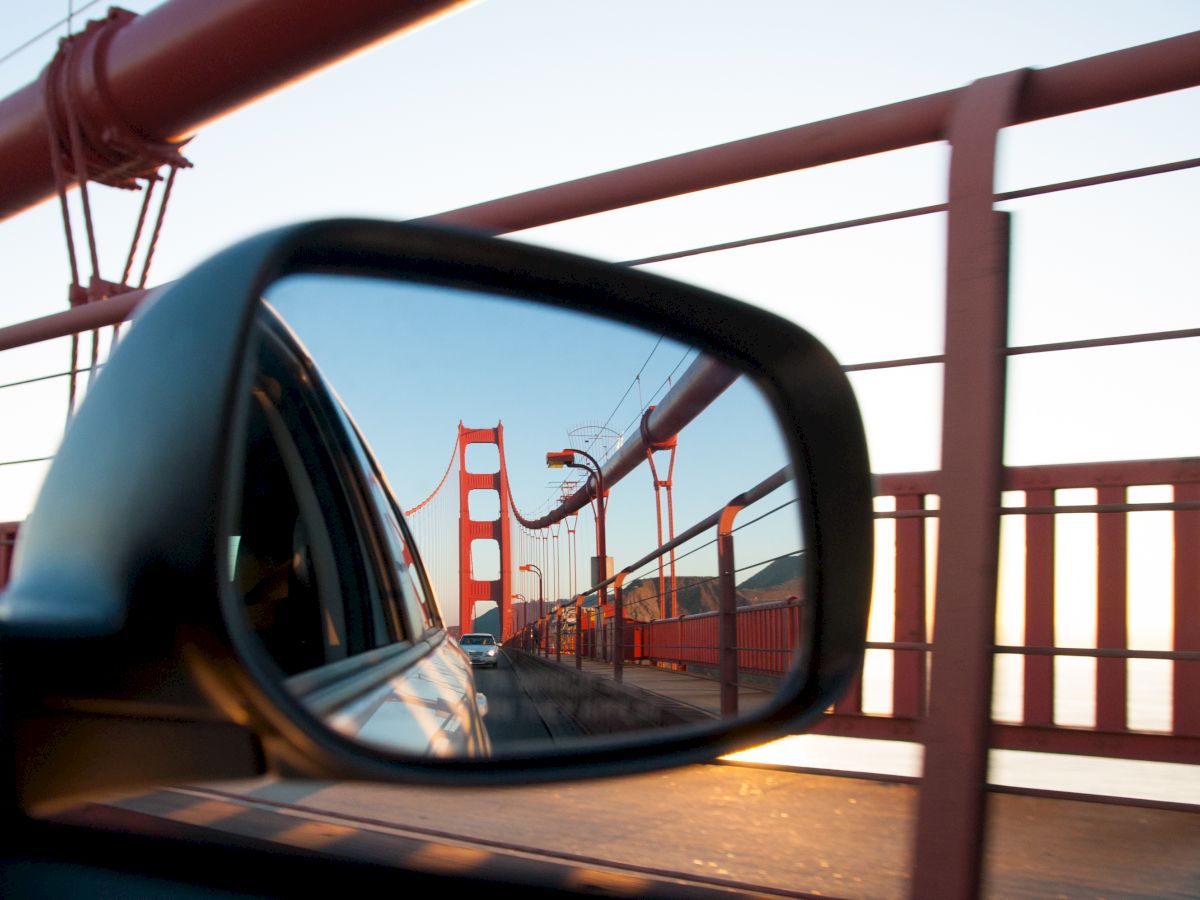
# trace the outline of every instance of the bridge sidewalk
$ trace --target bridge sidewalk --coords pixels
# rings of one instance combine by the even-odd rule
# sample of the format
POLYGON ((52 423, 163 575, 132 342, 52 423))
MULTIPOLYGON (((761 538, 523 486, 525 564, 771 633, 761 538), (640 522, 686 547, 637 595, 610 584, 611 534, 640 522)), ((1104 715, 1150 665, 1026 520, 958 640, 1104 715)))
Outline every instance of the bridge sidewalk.
MULTIPOLYGON (((668 699, 673 703, 690 707, 714 718, 720 718, 720 685, 712 678, 643 664, 625 663, 622 669, 622 684, 626 687, 651 693, 668 699)), ((738 710, 743 713, 752 711, 769 702, 773 695, 769 689, 738 685, 738 710)), ((582 662, 581 671, 592 676, 614 681, 613 663, 584 658, 582 662)), ((546 660, 571 669, 575 669, 576 661, 574 656, 563 655, 558 661, 553 653, 546 660)))

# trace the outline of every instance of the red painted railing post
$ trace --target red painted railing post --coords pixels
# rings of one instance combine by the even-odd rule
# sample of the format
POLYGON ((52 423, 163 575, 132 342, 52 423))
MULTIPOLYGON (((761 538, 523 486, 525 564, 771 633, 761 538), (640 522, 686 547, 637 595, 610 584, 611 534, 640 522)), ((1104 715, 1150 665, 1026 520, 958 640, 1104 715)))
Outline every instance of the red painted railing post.
POLYGON ((677 621, 677 632, 676 659, 682 662, 683 658, 684 642, 684 614, 679 614, 677 621))
MULTIPOLYGON (((1127 584, 1127 515, 1123 512, 1103 512, 1098 515, 1097 550, 1098 597, 1096 647, 1122 650, 1128 647, 1127 584)), ((1096 673, 1096 729, 1104 731, 1125 731, 1127 727, 1127 660, 1118 658, 1098 658, 1096 673)), ((1126 488, 1122 486, 1105 486, 1098 489, 1099 505, 1126 503, 1126 488)))
MULTIPOLYGON (((895 519, 895 605, 894 640, 903 643, 924 643, 926 638, 925 563, 925 518, 918 516, 895 519)), ((893 661, 893 716, 922 717, 926 707, 926 652, 922 651, 895 651, 893 661)), ((917 512, 923 509, 923 494, 906 494, 896 496, 896 512, 917 512)))
POLYGON ((929 715, 924 730, 924 772, 919 800, 912 892, 917 897, 969 897, 978 894, 982 864, 993 669, 1006 372, 1009 224, 1007 214, 994 211, 995 154, 999 131, 1011 122, 1026 72, 1019 71, 978 80, 960 93, 944 127, 951 146, 947 225, 945 334, 941 493, 936 612, 929 715))
POLYGON ((577 670, 582 668, 583 640, 584 616, 582 604, 583 594, 575 596, 575 645, 574 649, 575 653, 575 666, 577 670))
POLYGON ((737 600, 734 544, 732 532, 734 519, 742 507, 729 504, 722 512, 718 525, 717 545, 718 567, 718 649, 721 716, 726 717, 736 716, 738 711, 737 600))
POLYGON ((788 596, 786 614, 786 636, 788 652, 783 655, 783 670, 785 674, 800 666, 802 659, 800 640, 801 639, 800 610, 802 602, 797 595, 788 596))
MULTIPOLYGON (((1200 509, 1174 511, 1175 586, 1174 593, 1174 650, 1179 651, 1200 651, 1200 509)), ((1174 664, 1173 691, 1173 732, 1178 735, 1200 735, 1200 704, 1195 700, 1200 694, 1200 660, 1176 660, 1174 664)), ((1173 497, 1178 502, 1200 502, 1200 484, 1175 484, 1173 497)))
MULTIPOLYGON (((1055 516, 1051 513, 1035 513, 1025 516, 1026 571, 1025 576, 1025 646, 1052 647, 1055 642, 1055 516)), ((1054 722, 1055 659, 1051 656, 1028 655, 1024 659, 1023 724, 1050 727, 1054 722)), ((1025 504, 1030 507, 1048 508, 1053 506, 1055 495, 1053 489, 1032 489, 1025 492, 1025 504)))
POLYGON ((619 683, 623 681, 623 673, 625 650, 624 638, 623 585, 627 573, 622 571, 616 577, 613 583, 614 597, 613 634, 613 676, 615 681, 619 683))

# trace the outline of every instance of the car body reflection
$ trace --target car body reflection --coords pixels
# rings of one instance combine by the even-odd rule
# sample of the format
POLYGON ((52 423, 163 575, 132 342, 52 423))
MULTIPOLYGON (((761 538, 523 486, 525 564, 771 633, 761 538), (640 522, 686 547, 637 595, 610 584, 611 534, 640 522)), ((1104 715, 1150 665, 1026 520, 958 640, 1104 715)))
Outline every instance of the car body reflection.
POLYGON ((487 756, 492 748, 482 717, 469 660, 452 640, 443 640, 432 649, 425 647, 409 648, 377 663, 381 667, 393 670, 393 674, 358 696, 347 697, 354 685, 336 684, 312 691, 303 675, 288 680, 288 687, 304 697, 306 705, 339 733, 394 752, 440 757, 487 756))

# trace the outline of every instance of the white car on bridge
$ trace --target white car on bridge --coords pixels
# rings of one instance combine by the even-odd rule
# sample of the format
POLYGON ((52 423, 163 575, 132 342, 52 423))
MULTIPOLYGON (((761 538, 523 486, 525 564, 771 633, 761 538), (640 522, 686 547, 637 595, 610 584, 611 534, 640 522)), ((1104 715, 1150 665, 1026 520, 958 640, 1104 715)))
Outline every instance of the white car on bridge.
POLYGON ((458 643, 467 654, 472 665, 497 668, 499 660, 499 648, 494 636, 489 633, 469 633, 461 636, 458 643))

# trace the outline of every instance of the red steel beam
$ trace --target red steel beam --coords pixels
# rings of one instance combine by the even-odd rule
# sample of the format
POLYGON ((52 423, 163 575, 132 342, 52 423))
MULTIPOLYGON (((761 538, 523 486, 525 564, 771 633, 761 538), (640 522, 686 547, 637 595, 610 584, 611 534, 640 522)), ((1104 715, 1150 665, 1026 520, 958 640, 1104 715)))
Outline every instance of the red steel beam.
MULTIPOLYGON (((1042 488, 1052 489, 1095 488, 1109 486, 1160 485, 1200 483, 1200 457, 1186 457, 1142 460, 1075 463, 1035 466, 1006 467, 1003 473, 1003 491, 1027 491, 1042 488)), ((941 475, 938 471, 904 473, 885 473, 876 475, 875 495, 939 494, 941 475)))
MULTIPOLYGON (((959 88, 648 162, 430 216, 440 223, 466 226, 493 233, 505 233, 749 180, 942 140, 949 115, 969 88, 959 88)), ((1019 124, 1200 85, 1200 31, 1167 39, 1028 73, 1009 124, 1019 124)))
MULTIPOLYGON (((91 90, 77 98, 81 119, 115 117, 121 125, 152 141, 176 141, 188 137, 207 123, 363 49, 421 25, 465 3, 461 0, 343 0, 337 3, 309 0, 172 0, 116 30, 91 90)), ((0 212, 1 220, 49 197, 54 189, 42 78, 0 101, 0 212)))
POLYGON ((131 317, 135 309, 141 302, 163 288, 135 290, 120 294, 97 303, 91 303, 66 311, 0 328, 0 351, 81 333, 89 330, 119 323, 131 317))
MULTIPOLYGON (((738 371, 710 357, 700 356, 688 368, 646 420, 646 428, 624 444, 618 452, 603 465, 602 475, 606 491, 646 460, 647 451, 652 444, 667 442, 696 417, 740 376, 738 371)), ((595 493, 590 480, 573 494, 563 500, 560 505, 536 520, 526 519, 513 505, 513 511, 520 524, 529 529, 536 530, 548 527, 589 504, 595 493)))
MULTIPOLYGON (((946 116, 964 87, 674 156, 437 214, 424 220, 503 233, 742 181, 942 139, 946 116)), ((1200 85, 1200 32, 1195 32, 1042 70, 1029 71, 1013 124, 1200 85)), ((180 27, 189 17, 207 24, 197 38, 226 65, 226 48, 213 44, 218 22, 229 23, 249 10, 271 11, 281 17, 318 6, 328 14, 320 20, 332 31, 334 18, 350 18, 362 25, 366 8, 417 25, 439 12, 464 4, 447 0, 390 4, 377 0, 353 0, 337 6, 337 16, 312 0, 303 5, 282 0, 243 0, 218 6, 199 0, 173 0, 124 28, 108 57, 110 83, 125 85, 126 78, 115 71, 120 60, 116 50, 149 28, 180 27)), ((46 197, 52 189, 40 82, 0 101, 0 170, 7 177, 0 185, 0 220, 46 197)), ((144 131, 146 137, 161 139, 181 138, 218 114, 212 96, 224 85, 229 111, 257 97, 245 84, 261 85, 260 94, 277 89, 304 73, 303 67, 277 64, 267 76, 257 45, 240 62, 256 71, 242 83, 223 70, 190 116, 168 116, 157 110, 161 132, 144 131)), ((127 116, 148 98, 138 94, 114 99, 127 116)), ((153 73, 145 50, 129 63, 141 78, 153 73)), ((295 38, 309 48, 323 43, 309 28, 295 38)), ((9 340, 8 329, 0 329, 0 339, 9 340)), ((147 45, 163 48, 163 37, 147 45)), ((320 66, 341 58, 333 53, 320 66)), ((326 42, 343 46, 331 34, 326 42)), ((188 90, 204 92, 198 83, 188 90)), ((401 22, 391 35, 407 27, 401 22)), ((145 83, 133 89, 151 90, 145 83)))
POLYGON ((950 160, 946 254, 945 361, 942 439, 941 508, 929 708, 925 729, 924 775, 918 805, 912 895, 919 897, 972 897, 978 893, 981 875, 991 702, 999 532, 998 508, 1002 489, 1008 284, 1008 214, 993 211, 995 159, 999 133, 1013 118, 1028 73, 1017 71, 976 81, 959 95, 959 104, 949 122, 950 160))

